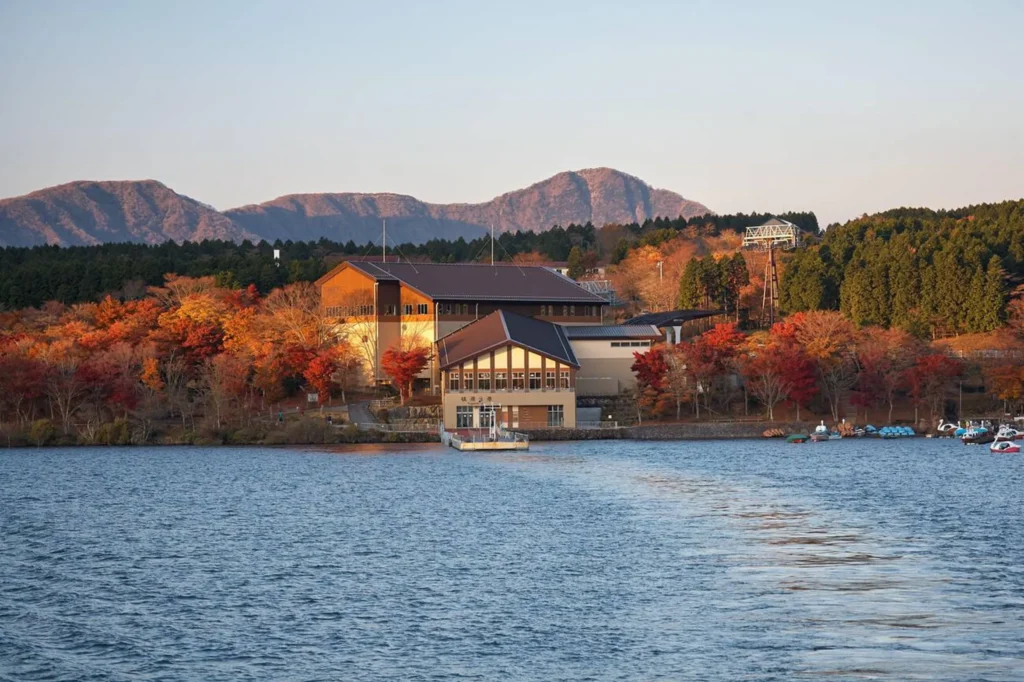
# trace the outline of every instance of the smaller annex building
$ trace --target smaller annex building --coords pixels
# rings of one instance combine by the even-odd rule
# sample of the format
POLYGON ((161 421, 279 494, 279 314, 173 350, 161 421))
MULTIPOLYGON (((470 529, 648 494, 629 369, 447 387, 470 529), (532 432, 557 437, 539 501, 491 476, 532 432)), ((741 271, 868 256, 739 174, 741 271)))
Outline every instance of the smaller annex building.
POLYGON ((577 375, 577 395, 590 397, 603 396, 614 396, 624 391, 631 390, 636 386, 636 378, 631 368, 635 360, 634 353, 646 353, 652 345, 664 339, 663 333, 652 324, 626 324, 583 327, 565 327, 564 332, 580 365, 577 375))
POLYGON ((439 339, 436 343, 436 355, 441 374, 443 421, 445 429, 489 428, 495 422, 508 429, 574 428, 576 424, 576 381, 580 364, 561 325, 499 309, 439 339))

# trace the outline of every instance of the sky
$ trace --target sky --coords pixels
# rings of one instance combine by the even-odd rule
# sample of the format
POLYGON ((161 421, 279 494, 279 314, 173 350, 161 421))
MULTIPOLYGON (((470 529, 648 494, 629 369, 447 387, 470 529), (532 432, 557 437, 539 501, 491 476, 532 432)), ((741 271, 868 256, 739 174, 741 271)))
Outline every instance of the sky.
POLYGON ((608 165, 705 204, 718 213, 813 210, 823 225, 898 206, 952 207, 1024 197, 1024 2, 547 2, 270 2, 248 1, 103 2, 98 0, 0 0, 0 198, 74 180, 153 179, 222 210, 298 192, 391 191, 434 202, 480 202, 564 171, 608 165))

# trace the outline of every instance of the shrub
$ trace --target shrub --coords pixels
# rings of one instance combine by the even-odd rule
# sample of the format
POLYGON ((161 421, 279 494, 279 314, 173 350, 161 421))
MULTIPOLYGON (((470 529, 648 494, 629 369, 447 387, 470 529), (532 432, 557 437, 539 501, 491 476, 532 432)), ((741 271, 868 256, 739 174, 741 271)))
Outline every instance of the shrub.
POLYGON ((51 420, 47 419, 40 419, 33 422, 29 428, 29 441, 38 447, 49 444, 54 441, 56 434, 56 429, 51 420))

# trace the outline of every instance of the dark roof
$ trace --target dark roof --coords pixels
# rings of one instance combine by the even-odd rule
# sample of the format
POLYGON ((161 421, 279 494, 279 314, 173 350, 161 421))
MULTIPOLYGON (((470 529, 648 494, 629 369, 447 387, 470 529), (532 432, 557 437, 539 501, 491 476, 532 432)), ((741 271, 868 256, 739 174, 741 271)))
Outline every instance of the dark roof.
POLYGON ((767 226, 793 226, 793 223, 774 217, 773 217, 761 225, 762 227, 767 226))
MULTIPOLYGON (((350 261, 348 265, 378 280, 399 281, 434 300, 463 300, 607 304, 606 300, 585 290, 572 280, 546 267, 509 265, 414 263, 378 263, 350 261)), ((318 280, 320 284, 333 275, 333 271, 318 280)))
POLYGON ((442 369, 510 343, 529 349, 578 368, 579 364, 565 335, 563 328, 559 325, 503 310, 498 310, 437 340, 439 365, 442 369))
POLYGON ((624 325, 584 326, 565 326, 564 331, 567 338, 571 340, 578 339, 582 340, 587 339, 597 340, 602 339, 620 339, 625 338, 638 339, 657 339, 662 338, 662 334, 655 326, 648 324, 635 325, 631 324, 624 325))
POLYGON ((646 324, 653 325, 660 328, 664 327, 680 325, 685 322, 724 314, 724 311, 718 310, 677 310, 671 311, 644 314, 628 320, 625 324, 630 325, 646 324))

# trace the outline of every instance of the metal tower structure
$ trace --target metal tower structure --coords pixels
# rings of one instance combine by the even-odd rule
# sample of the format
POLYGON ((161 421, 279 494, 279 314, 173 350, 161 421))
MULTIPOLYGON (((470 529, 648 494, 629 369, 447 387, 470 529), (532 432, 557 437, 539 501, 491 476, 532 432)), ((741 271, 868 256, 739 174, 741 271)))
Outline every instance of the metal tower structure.
POLYGON ((773 217, 762 225, 747 227, 742 246, 767 252, 764 290, 762 304, 761 325, 769 327, 774 324, 778 310, 779 287, 775 254, 776 249, 788 250, 799 246, 800 242, 799 228, 790 222, 773 217))

